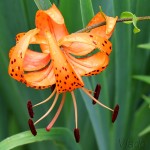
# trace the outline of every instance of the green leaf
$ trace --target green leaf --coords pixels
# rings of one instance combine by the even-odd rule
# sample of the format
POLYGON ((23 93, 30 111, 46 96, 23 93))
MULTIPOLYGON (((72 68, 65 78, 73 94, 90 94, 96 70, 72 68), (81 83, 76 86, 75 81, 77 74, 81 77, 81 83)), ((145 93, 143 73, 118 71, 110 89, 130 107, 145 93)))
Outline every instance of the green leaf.
POLYGON ((34 1, 36 4, 39 10, 40 9, 45 10, 49 8, 52 4, 51 4, 50 0, 34 0, 34 1))
MULTIPOLYGON (((120 18, 132 18, 133 20, 133 16, 134 16, 131 12, 122 12, 120 18)), ((133 21, 124 21, 124 23, 129 24, 133 23, 133 21)))
POLYGON ((133 32, 136 33, 140 32, 140 30, 137 26, 136 23, 137 25, 137 21, 138 21, 136 16, 134 14, 133 16, 133 23, 134 27, 133 32))
POLYGON ((138 48, 142 48, 145 49, 150 50, 150 43, 145 43, 147 44, 142 44, 138 45, 138 48))
POLYGON ((144 136, 146 134, 150 133, 150 124, 149 126, 144 129, 144 130, 139 133, 139 136, 144 136))
POLYGON ((80 0, 80 3, 81 13, 83 26, 85 27, 89 21, 90 21, 94 14, 92 6, 92 4, 91 0, 85 0, 87 1, 83 0, 80 0))
POLYGON ((147 95, 142 95, 142 97, 149 105, 150 107, 150 97, 146 96, 147 95))
POLYGON ((22 145, 37 142, 44 141, 48 140, 55 141, 55 142, 61 144, 63 148, 64 147, 69 150, 80 150, 80 148, 78 144, 75 141, 74 137, 73 137, 71 132, 67 129, 63 128, 52 128, 50 132, 46 132, 45 129, 38 129, 37 132, 38 133, 37 136, 33 136, 30 131, 26 131, 9 137, 1 142, 0 143, 0 149, 3 150, 9 150, 22 145))
POLYGON ((138 20, 136 16, 137 15, 132 14, 134 13, 128 12, 122 12, 120 18, 131 18, 134 20, 130 21, 124 21, 124 23, 129 24, 133 23, 134 28, 133 31, 135 33, 141 32, 140 31, 140 29, 136 26, 138 25, 136 25, 138 20))
POLYGON ((150 76, 142 75, 134 75, 133 77, 134 79, 138 79, 139 80, 147 83, 150 84, 150 76))

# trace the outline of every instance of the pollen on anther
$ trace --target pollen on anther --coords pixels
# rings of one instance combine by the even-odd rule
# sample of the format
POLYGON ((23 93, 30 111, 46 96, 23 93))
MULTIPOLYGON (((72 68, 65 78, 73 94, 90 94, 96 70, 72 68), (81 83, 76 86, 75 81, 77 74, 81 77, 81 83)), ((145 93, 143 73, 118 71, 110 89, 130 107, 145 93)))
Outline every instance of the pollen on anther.
MULTIPOLYGON (((100 94, 101 88, 100 84, 97 84, 95 90, 94 94, 94 98, 98 100, 100 94)), ((93 99, 93 104, 97 104, 96 103, 93 99)))
POLYGON ((37 131, 36 130, 33 122, 32 119, 29 119, 28 122, 28 124, 32 134, 35 136, 37 135, 37 131))
POLYGON ((32 107, 33 109, 31 101, 28 101, 27 104, 28 112, 30 117, 33 118, 34 117, 34 113, 32 107))
POLYGON ((119 105, 117 104, 114 109, 114 111, 112 117, 112 122, 114 123, 117 118, 119 110, 119 105))
POLYGON ((77 143, 79 143, 80 139, 80 135, 79 130, 80 129, 76 128, 74 130, 74 136, 77 143))

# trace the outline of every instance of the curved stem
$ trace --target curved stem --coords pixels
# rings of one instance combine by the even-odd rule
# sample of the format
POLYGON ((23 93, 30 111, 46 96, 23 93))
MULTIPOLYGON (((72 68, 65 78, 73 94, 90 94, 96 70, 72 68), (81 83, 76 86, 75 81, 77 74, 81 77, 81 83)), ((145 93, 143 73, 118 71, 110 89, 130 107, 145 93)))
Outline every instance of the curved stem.
MULTIPOLYGON (((105 20, 104 22, 98 23, 91 26, 89 26, 80 30, 79 29, 76 33, 86 32, 98 27, 102 26, 106 24, 105 20)), ((150 16, 146 16, 142 17, 137 17, 138 22, 139 21, 150 20, 150 16)), ((132 18, 121 18, 123 19, 118 19, 117 22, 118 24, 118 22, 131 21, 134 19, 132 18)))

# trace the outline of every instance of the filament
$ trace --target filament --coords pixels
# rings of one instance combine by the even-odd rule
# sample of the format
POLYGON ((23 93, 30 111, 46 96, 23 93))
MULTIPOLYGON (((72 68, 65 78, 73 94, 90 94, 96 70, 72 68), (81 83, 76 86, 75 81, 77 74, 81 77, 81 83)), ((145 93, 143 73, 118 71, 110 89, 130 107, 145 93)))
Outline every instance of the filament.
POLYGON ((108 107, 100 102, 91 95, 87 89, 82 87, 81 89, 94 101, 103 107, 113 112, 114 110, 108 107))
POLYGON ((77 129, 78 124, 78 120, 77 107, 75 96, 73 90, 71 93, 73 101, 75 114, 75 125, 77 129))
POLYGON ((57 93, 53 102, 51 106, 47 112, 39 119, 33 124, 35 125, 47 116, 51 111, 54 107, 58 98, 59 94, 57 93))
POLYGON ((66 93, 64 93, 59 107, 54 117, 47 127, 46 128, 47 131, 49 131, 52 127, 57 119, 61 111, 64 104, 65 99, 66 97, 66 93))
POLYGON ((48 101, 53 97, 56 92, 56 88, 55 88, 49 97, 39 103, 36 104, 32 107, 35 107, 47 102, 48 101))

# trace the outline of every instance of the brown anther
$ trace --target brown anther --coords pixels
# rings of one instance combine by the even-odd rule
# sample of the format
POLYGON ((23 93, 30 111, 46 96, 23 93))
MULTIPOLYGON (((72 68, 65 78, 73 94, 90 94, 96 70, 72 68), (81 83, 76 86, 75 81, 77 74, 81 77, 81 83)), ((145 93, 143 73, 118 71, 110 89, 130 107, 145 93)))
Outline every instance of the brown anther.
POLYGON ((112 122, 114 123, 118 115, 119 109, 119 105, 117 104, 114 109, 112 117, 112 122))
MULTIPOLYGON (((94 98, 98 100, 100 93, 101 89, 101 85, 99 84, 97 84, 94 92, 94 98)), ((97 103, 93 100, 92 104, 93 102, 93 105, 97 103)))
POLYGON ((33 118, 34 116, 34 114, 32 104, 30 100, 27 102, 27 104, 28 112, 30 117, 33 118))
POLYGON ((32 119, 29 119, 28 122, 28 124, 32 134, 35 136, 37 135, 37 131, 36 130, 33 122, 32 119))
POLYGON ((80 135, 79 130, 80 129, 76 128, 74 130, 74 136, 77 143, 79 143, 80 139, 80 135))
POLYGON ((51 92, 53 92, 56 86, 56 84, 53 84, 51 87, 51 92))

